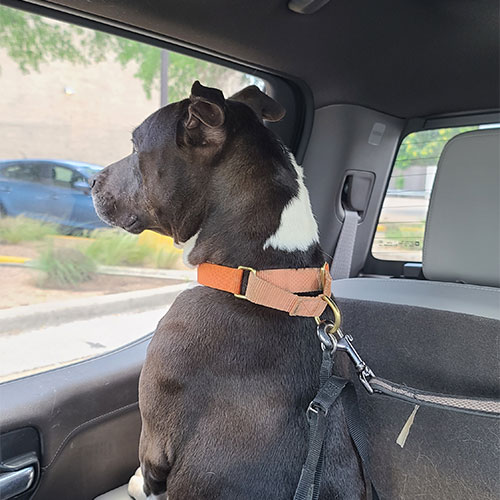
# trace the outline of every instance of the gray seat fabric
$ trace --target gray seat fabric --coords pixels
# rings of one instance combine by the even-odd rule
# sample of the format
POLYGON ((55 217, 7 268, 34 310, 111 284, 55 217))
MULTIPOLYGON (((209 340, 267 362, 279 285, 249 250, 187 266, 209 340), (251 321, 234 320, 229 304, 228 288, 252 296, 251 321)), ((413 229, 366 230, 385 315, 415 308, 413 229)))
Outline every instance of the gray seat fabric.
POLYGON ((108 492, 98 496, 93 500, 131 500, 131 498, 128 494, 127 485, 122 485, 124 486, 119 487, 108 492))
POLYGON ((402 305, 415 306, 445 311, 468 314, 482 317, 500 320, 500 288, 439 282, 402 279, 352 278, 332 282, 332 291, 334 295, 345 299, 355 299, 402 305))
POLYGON ((423 272, 427 279, 439 281, 454 281, 500 287, 500 240, 499 236, 500 218, 500 130, 487 129, 478 131, 468 132, 457 136, 448 142, 443 151, 438 164, 437 173, 431 197, 424 240, 423 263, 423 272))
MULTIPOLYGON (((424 243, 424 273, 428 281, 378 278, 356 278, 333 282, 332 291, 342 310, 344 332, 353 335, 355 347, 378 376, 419 389, 446 394, 499 399, 500 395, 498 376, 498 334, 500 330, 499 225, 499 133, 495 130, 483 130, 459 135, 446 146, 440 161, 431 200, 424 243)), ((500 464, 500 426, 497 419, 456 413, 428 407, 418 408, 404 447, 397 445, 396 440, 415 405, 381 396, 371 396, 355 381, 372 457, 370 473, 381 500, 428 498, 442 500, 497 499, 500 486, 498 475, 500 464)), ((356 376, 344 354, 338 354, 338 371, 356 381, 356 376)))

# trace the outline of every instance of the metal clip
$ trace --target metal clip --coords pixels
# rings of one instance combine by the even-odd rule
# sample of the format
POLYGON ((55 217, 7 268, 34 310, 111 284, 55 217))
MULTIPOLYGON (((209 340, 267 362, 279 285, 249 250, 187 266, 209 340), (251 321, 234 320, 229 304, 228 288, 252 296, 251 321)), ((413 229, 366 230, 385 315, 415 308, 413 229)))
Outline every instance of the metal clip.
POLYGON ((348 354, 352 361, 361 383, 371 395, 374 391, 369 382, 375 376, 373 372, 359 355, 352 344, 353 338, 349 335, 343 335, 340 329, 337 332, 340 338, 337 343, 336 348, 340 351, 346 352, 348 354))
POLYGON ((328 320, 323 320, 318 324, 317 329, 317 334, 320 341, 322 349, 325 350, 331 351, 331 355, 336 351, 338 342, 335 336, 335 324, 328 320))

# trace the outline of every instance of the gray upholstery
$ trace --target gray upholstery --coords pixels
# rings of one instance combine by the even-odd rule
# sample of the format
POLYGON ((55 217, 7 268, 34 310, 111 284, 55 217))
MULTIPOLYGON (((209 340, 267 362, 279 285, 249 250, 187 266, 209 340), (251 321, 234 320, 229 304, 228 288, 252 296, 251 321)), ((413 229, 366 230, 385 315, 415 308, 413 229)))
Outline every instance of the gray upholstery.
POLYGON ((458 282, 500 287, 500 132, 497 128, 463 133, 455 137, 446 145, 440 158, 428 213, 424 243, 423 270, 425 277, 430 280, 458 282))
POLYGON ((335 297, 385 303, 429 308, 429 309, 461 313, 500 320, 500 288, 452 283, 399 279, 361 278, 342 279, 332 282, 332 291, 335 297))
MULTIPOLYGON (((420 407, 403 448, 396 443, 399 434, 415 407, 410 403, 381 396, 369 396, 357 381, 351 365, 343 353, 338 353, 336 365, 342 376, 350 371, 350 378, 354 380, 370 446, 371 463, 370 474, 381 500, 413 500, 417 498, 439 500, 467 500, 472 499, 497 500, 500 483, 498 479, 500 426, 498 420, 487 417, 467 415, 428 407, 420 407)), ((427 308, 365 300, 346 299, 338 297, 337 301, 342 311, 344 333, 353 335, 355 347, 377 376, 415 388, 438 393, 472 397, 499 398, 497 338, 500 324, 498 320, 472 315, 427 308)))
POLYGON ((108 492, 98 496, 93 500, 131 500, 131 498, 128 494, 127 489, 127 485, 122 485, 124 486, 119 487, 108 492))

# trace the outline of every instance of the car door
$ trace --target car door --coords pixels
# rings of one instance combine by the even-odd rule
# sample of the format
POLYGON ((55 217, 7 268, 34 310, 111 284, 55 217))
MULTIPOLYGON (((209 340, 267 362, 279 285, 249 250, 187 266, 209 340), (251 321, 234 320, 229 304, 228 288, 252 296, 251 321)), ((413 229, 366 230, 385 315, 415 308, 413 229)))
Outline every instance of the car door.
POLYGON ((39 167, 36 162, 23 160, 18 162, 11 162, 1 170, 0 195, 0 202, 5 213, 12 216, 24 215, 30 217, 38 217, 43 213, 46 203, 45 199, 48 194, 46 187, 41 180, 39 167))
POLYGON ((75 202, 72 187, 72 180, 74 172, 72 169, 57 163, 44 163, 42 168, 46 169, 46 183, 44 183, 44 210, 51 221, 66 226, 72 226, 72 216, 75 202))
POLYGON ((73 210, 71 216, 71 225, 83 229, 93 229, 107 226, 97 215, 92 200, 90 187, 88 182, 88 178, 77 170, 73 170, 73 173, 71 181, 71 194, 73 206, 73 210))

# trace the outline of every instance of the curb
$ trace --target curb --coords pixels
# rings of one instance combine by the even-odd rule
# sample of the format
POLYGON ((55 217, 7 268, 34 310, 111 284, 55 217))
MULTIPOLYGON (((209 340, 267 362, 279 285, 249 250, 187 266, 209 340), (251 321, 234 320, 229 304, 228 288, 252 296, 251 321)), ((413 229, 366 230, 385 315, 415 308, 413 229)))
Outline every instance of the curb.
POLYGON ((170 304, 179 293, 191 287, 191 283, 172 285, 159 288, 75 299, 59 302, 54 302, 16 307, 0 311, 0 335, 7 334, 53 326, 85 319, 127 312, 139 312, 170 304))

